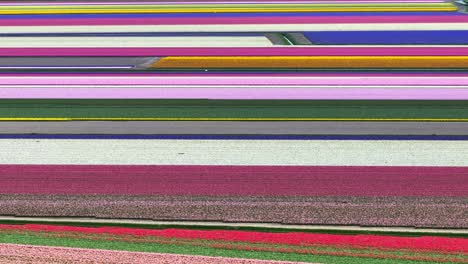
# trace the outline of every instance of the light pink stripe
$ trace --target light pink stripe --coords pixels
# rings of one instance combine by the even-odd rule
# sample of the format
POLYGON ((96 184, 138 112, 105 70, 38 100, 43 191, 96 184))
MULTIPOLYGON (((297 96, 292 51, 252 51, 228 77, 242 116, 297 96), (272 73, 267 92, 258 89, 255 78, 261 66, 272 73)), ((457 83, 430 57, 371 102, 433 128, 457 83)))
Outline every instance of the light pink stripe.
POLYGON ((9 57, 17 57, 40 56, 48 57, 53 56, 70 56, 74 57, 81 56, 113 56, 117 57, 132 56, 468 56, 468 47, 314 47, 285 47, 251 48, 52 48, 0 48, 0 56, 9 57))
MULTIPOLYGON (((461 23, 468 22, 468 16, 377 16, 305 16, 295 16, 289 17, 281 16, 277 17, 273 16, 269 17, 195 17, 186 17, 150 18, 63 18, 53 19, 49 18, 45 19, 0 19, 0 26, 70 26, 103 25, 184 25, 237 24, 338 24, 399 23, 461 23)), ((377 30, 379 25, 375 25, 377 30)))
POLYGON ((33 264, 70 263, 80 264, 81 263, 122 263, 145 264, 182 264, 186 263, 197 264, 295 264, 307 264, 302 262, 295 262, 262 260, 203 256, 170 254, 135 252, 111 250, 76 248, 25 245, 8 244, 0 244, 0 260, 2 263, 17 264, 22 264, 26 263, 33 264))
POLYGON ((399 72, 395 73, 370 72, 366 73, 358 72, 342 72, 338 73, 316 72, 294 73, 257 73, 209 73, 187 73, 165 72, 136 72, 114 73, 97 73, 95 72, 79 73, 10 73, 0 72, 0 79, 3 77, 19 77, 23 78, 38 77, 67 77, 65 78, 74 77, 125 77, 129 78, 138 77, 146 77, 159 78, 170 77, 174 78, 187 77, 246 77, 250 78, 254 76, 258 79, 258 77, 267 77, 271 78, 286 77, 334 77, 339 79, 345 77, 362 77, 367 78, 380 77, 406 78, 417 77, 468 77, 468 74, 463 72, 443 72, 403 73, 399 72))
POLYGON ((257 87, 253 88, 137 88, 134 87, 130 88, 0 88, 0 98, 4 99, 8 98, 13 99, 54 99, 58 98, 71 99, 120 99, 124 98, 133 99, 275 99, 286 99, 335 100, 335 99, 352 100, 356 99, 369 100, 468 100, 468 88, 351 88, 261 88, 257 87))
POLYGON ((253 76, 231 77, 227 76, 223 77, 212 76, 208 77, 188 77, 184 76, 176 78, 169 76, 152 76, 148 77, 142 76, 131 76, 121 77, 112 76, 66 76, 56 77, 24 76, 6 77, 0 76, 0 85, 215 85, 219 86, 226 85, 287 85, 336 86, 437 86, 468 86, 468 76, 458 77, 379 77, 352 77, 346 76, 318 77, 261 77, 253 76))

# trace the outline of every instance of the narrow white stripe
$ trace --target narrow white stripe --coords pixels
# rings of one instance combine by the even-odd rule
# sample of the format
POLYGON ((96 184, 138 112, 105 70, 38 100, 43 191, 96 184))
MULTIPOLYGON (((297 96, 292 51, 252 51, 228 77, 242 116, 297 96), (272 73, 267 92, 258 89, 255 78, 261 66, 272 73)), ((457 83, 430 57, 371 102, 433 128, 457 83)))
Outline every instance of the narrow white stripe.
POLYGON ((0 48, 23 48, 64 47, 222 47, 226 46, 235 47, 266 47, 274 45, 265 37, 261 36, 216 37, 218 36, 202 37, 195 37, 189 36, 187 37, 3 37, 0 43, 0 48))
POLYGON ((26 33, 66 33, 117 32, 267 32, 304 31, 364 31, 371 30, 375 31, 398 30, 466 30, 468 27, 468 23, 365 23, 361 24, 262 24, 204 25, 119 25, 115 26, 109 25, 79 26, 4 26, 0 27, 1 34, 26 33))

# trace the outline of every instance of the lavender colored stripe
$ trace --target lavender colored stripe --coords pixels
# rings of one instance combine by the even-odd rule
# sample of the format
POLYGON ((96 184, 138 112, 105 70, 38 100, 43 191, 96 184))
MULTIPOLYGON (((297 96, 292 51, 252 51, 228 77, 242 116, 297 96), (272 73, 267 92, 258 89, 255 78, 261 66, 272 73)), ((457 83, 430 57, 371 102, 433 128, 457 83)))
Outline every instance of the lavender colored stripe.
POLYGON ((0 56, 7 57, 48 56, 91 56, 113 56, 117 57, 126 56, 468 56, 468 47, 376 47, 298 47, 290 48, 286 47, 250 48, 151 48, 56 48, 52 49, 48 48, 0 48, 0 56))
MULTIPOLYGON (((459 23, 468 22, 468 16, 446 16, 442 15, 440 16, 361 16, 354 16, 350 17, 346 16, 330 16, 326 17, 318 16, 303 16, 285 17, 281 16, 277 17, 273 16, 269 17, 218 17, 206 18, 202 17, 190 18, 99 18, 82 19, 78 18, 68 19, 4 19, 0 20, 0 26, 43 26, 102 25, 186 25, 233 24, 344 24, 389 23, 459 23)), ((377 30, 379 25, 376 25, 377 30)))
MULTIPOLYGON (((70 76, 36 76, 32 75, 0 76, 0 86, 13 85, 105 85, 127 85, 131 86, 142 85, 165 86, 185 85, 194 86, 227 86, 231 85, 244 86, 254 85, 257 86, 296 86, 427 86, 468 86, 468 76, 397 76, 361 76, 355 77, 347 75, 341 76, 276 76, 208 76, 204 77, 196 76, 169 76, 115 76, 111 75, 107 76, 78 76, 74 75, 70 76)), ((1 91, 8 91, 4 89, 14 87, 5 87, 1 91)), ((54 91, 59 92, 56 88, 54 91)), ((277 88, 271 88, 277 90, 277 88)))
POLYGON ((389 88, 381 88, 377 87, 369 88, 331 88, 327 87, 315 88, 261 88, 257 87, 247 88, 174 88, 170 87, 160 88, 139 88, 135 87, 121 88, 116 88, 111 87, 107 88, 0 88, 0 98, 21 99, 44 99, 48 98, 53 99, 59 98, 72 99, 78 98, 85 99, 117 99, 121 98, 134 99, 277 99, 292 100, 296 99, 325 100, 353 100, 355 99, 364 100, 468 100, 468 88, 409 88, 405 87, 389 88))

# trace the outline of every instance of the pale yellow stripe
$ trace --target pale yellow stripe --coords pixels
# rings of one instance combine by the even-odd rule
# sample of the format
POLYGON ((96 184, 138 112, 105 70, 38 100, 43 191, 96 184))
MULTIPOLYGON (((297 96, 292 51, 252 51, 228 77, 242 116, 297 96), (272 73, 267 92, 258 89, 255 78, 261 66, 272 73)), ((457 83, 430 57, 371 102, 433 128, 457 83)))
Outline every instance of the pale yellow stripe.
POLYGON ((468 122, 468 118, 180 118, 176 117, 172 118, 161 118, 157 117, 151 118, 100 118, 88 117, 66 118, 54 118, 44 117, 42 118, 0 118, 0 121, 409 121, 432 122, 468 122))
POLYGON ((215 12, 219 13, 242 12, 246 13, 257 12, 381 12, 394 11, 396 12, 401 11, 405 12, 416 11, 457 11, 456 7, 449 6, 445 7, 380 7, 382 8, 373 7, 351 8, 347 7, 341 8, 337 7, 323 8, 265 8, 261 7, 243 8, 207 8, 185 9, 179 9, 175 8, 171 9, 160 9, 156 8, 142 9, 90 9, 78 9, 80 8, 72 9, 20 9, 16 10, 0 9, 0 14, 18 15, 21 14, 82 14, 86 13, 105 14, 130 13, 211 13, 215 12))
POLYGON ((468 56, 256 56, 246 57, 224 56, 199 56, 187 57, 182 56, 178 57, 166 57, 153 64, 152 67, 157 68, 468 68, 468 56))
POLYGON ((35 5, 32 3, 29 5, 14 5, 0 6, 0 10, 36 9, 114 9, 112 10, 121 9, 161 9, 170 8, 185 9, 208 8, 215 8, 219 7, 228 8, 247 8, 251 7, 272 8, 287 8, 291 7, 300 8, 321 8, 340 7, 338 8, 347 7, 364 7, 368 8, 393 7, 421 7, 425 8, 432 7, 447 7, 456 6, 450 2, 444 2, 442 3, 357 3, 350 4, 340 3, 330 3, 326 4, 320 3, 249 3, 234 3, 214 4, 210 3, 202 4, 182 4, 184 5, 176 4, 124 4, 120 5, 104 4, 99 4, 93 5, 83 4, 75 5, 71 7, 67 5, 59 5, 61 4, 42 6, 44 5, 35 5))

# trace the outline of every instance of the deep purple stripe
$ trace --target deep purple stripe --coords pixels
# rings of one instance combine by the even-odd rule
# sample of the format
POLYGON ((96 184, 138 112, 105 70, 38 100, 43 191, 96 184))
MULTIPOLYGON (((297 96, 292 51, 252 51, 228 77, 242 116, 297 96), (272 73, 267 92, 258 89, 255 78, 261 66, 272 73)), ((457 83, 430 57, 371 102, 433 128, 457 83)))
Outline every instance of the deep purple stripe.
POLYGON ((9 57, 46 56, 119 56, 119 57, 126 56, 468 56, 468 47, 307 47, 303 48, 273 47, 271 48, 52 48, 0 48, 0 56, 9 57))
POLYGON ((218 17, 274 17, 278 16, 285 17, 301 16, 299 17, 310 16, 318 16, 322 17, 329 16, 355 16, 353 17, 362 16, 463 16, 463 13, 450 11, 433 11, 425 12, 421 11, 407 12, 390 12, 381 11, 377 12, 286 12, 277 12, 247 13, 240 13, 236 12, 230 13, 157 13, 150 14, 146 13, 106 14, 52 14, 18 15, 0 15, 0 19, 4 20, 13 19, 73 19, 110 18, 114 19, 121 18, 164 18, 175 17, 179 18, 186 17, 203 17, 207 18, 218 17))
POLYGON ((199 25, 222 24, 318 24, 338 24, 347 23, 351 24, 364 23, 459 23, 468 22, 468 16, 435 16, 327 16, 295 16, 287 17, 283 16, 257 17, 252 16, 244 17, 205 17, 175 18, 171 17, 167 18, 94 18, 46 19, 4 19, 0 20, 0 26, 49 26, 110 25, 199 25))
POLYGON ((229 135, 215 134, 0 134, 0 139, 77 139, 116 140, 152 140, 156 139, 161 140, 390 140, 394 141, 402 140, 425 141, 429 140, 444 141, 468 141, 468 135, 271 135, 259 134, 249 135, 241 134, 237 135, 233 134, 229 135))
POLYGON ((466 197, 468 188, 468 167, 425 167, 327 166, 136 166, 74 165, 0 165, 0 193, 7 194, 107 194, 132 195, 190 195, 213 196, 335 196, 439 196, 466 197))

